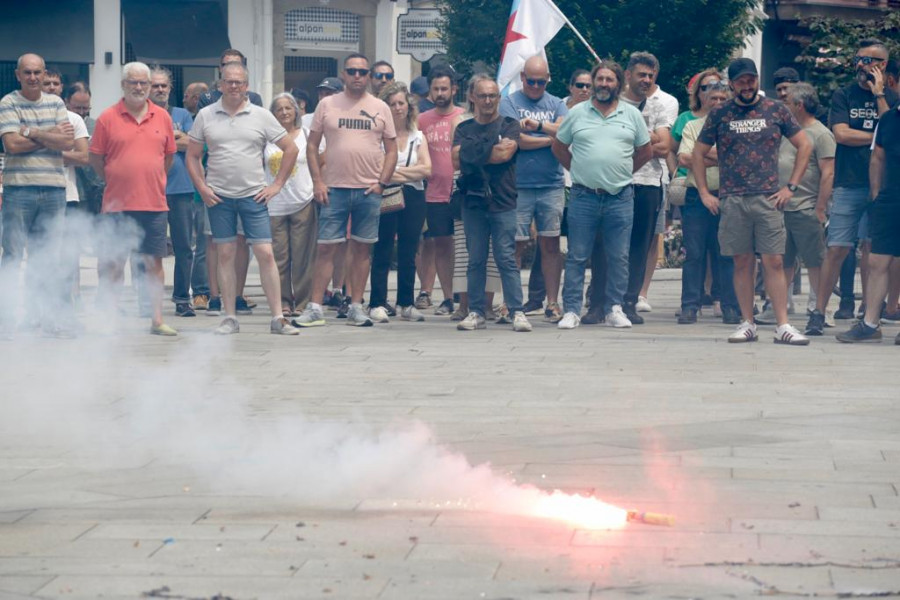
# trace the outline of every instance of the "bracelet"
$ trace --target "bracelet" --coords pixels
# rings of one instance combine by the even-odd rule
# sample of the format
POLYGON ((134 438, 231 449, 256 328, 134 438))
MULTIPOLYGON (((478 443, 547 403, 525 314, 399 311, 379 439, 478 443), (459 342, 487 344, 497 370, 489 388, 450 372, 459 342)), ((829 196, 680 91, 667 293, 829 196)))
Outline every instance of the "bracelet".
POLYGON ((883 92, 881 93, 874 94, 875 97, 878 98, 883 98, 885 97, 885 93, 883 92))

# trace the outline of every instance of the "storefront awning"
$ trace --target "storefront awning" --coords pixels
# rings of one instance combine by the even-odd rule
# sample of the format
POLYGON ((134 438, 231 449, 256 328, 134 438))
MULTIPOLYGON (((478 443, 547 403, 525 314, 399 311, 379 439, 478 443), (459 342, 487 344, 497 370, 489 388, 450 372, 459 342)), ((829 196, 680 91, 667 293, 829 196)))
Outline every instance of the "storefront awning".
POLYGON ((47 63, 90 63, 94 62, 93 0, 67 0, 63 3, 56 0, 28 0, 19 2, 5 2, 0 17, 0 61, 15 61, 24 53, 34 53, 42 56, 47 63))
POLYGON ((156 63, 174 65, 217 66, 221 52, 230 47, 227 29, 227 2, 223 0, 122 0, 122 7, 126 43, 130 44, 137 60, 150 64, 156 63))

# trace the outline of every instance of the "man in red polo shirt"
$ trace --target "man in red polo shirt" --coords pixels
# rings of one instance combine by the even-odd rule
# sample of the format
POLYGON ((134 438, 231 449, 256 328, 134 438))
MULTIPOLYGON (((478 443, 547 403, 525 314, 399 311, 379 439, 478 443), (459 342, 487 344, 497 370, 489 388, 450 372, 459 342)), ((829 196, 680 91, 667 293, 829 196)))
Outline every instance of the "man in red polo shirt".
POLYGON ((143 256, 146 272, 146 281, 152 304, 152 335, 177 336, 177 331, 163 322, 161 311, 164 276, 162 262, 167 253, 166 235, 167 225, 166 174, 171 166, 176 149, 171 118, 166 111, 149 101, 150 71, 145 63, 134 62, 124 65, 122 80, 123 97, 120 102, 105 110, 97 120, 90 147, 90 162, 96 172, 107 181, 102 203, 102 212, 111 216, 106 222, 100 261, 101 292, 115 308, 122 281, 125 261, 133 249, 143 256), (131 246, 122 240, 135 240, 131 246))

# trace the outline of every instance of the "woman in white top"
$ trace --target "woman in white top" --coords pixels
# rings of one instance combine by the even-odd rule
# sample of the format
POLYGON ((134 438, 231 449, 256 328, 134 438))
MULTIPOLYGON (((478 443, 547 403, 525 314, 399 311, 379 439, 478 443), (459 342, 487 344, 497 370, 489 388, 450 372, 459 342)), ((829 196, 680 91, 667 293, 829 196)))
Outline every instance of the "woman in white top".
POLYGON ((375 244, 371 270, 370 317, 377 322, 387 322, 391 311, 387 301, 387 283, 395 237, 397 241, 397 310, 403 320, 424 321, 424 316, 414 307, 414 291, 416 271, 415 259, 426 215, 424 180, 431 175, 431 162, 425 137, 416 127, 418 112, 405 83, 395 82, 385 86, 378 96, 390 106, 397 135, 398 159, 396 169, 391 179, 392 184, 402 185, 404 207, 400 210, 381 213, 378 240, 375 244))
MULTIPOLYGON (((313 185, 306 161, 306 142, 308 133, 301 127, 301 112, 294 97, 289 93, 280 93, 273 99, 270 110, 300 150, 296 165, 280 193, 269 201, 268 208, 271 224, 273 249, 281 281, 282 310, 285 317, 297 316, 310 299, 317 233, 317 215, 313 202, 313 185)), ((277 174, 282 158, 282 152, 276 145, 269 143, 264 150, 267 183, 271 184, 277 174)))

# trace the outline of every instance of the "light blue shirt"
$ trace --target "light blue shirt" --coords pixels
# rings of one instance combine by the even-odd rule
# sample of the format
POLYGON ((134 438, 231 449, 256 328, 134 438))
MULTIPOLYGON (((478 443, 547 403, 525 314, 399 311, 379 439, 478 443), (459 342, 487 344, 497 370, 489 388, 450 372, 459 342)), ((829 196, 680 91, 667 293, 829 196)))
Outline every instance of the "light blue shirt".
MULTIPOLYGON (((563 169, 549 147, 527 150, 520 149, 517 155, 516 171, 518 188, 534 188, 563 187, 564 183, 563 169)), ((546 92, 539 100, 531 100, 520 90, 503 98, 500 105, 500 114, 518 121, 528 118, 544 122, 554 122, 560 117, 568 114, 568 109, 562 100, 546 92)), ((545 137, 547 134, 531 131, 522 134, 537 137, 545 137)))
POLYGON ((606 118, 593 104, 593 99, 579 104, 570 111, 557 133, 557 140, 568 146, 572 155, 571 174, 573 182, 591 188, 600 188, 611 194, 617 194, 633 181, 633 161, 634 149, 650 143, 650 136, 643 117, 638 109, 620 100, 614 110, 606 118))
MULTIPOLYGON (((166 195, 179 194, 191 194, 195 191, 186 168, 184 152, 179 151, 174 154, 172 166, 167 174, 166 195)), ((192 117, 186 109, 178 107, 170 107, 170 113, 175 131, 181 131, 187 134, 191 129, 193 122, 192 117)))

